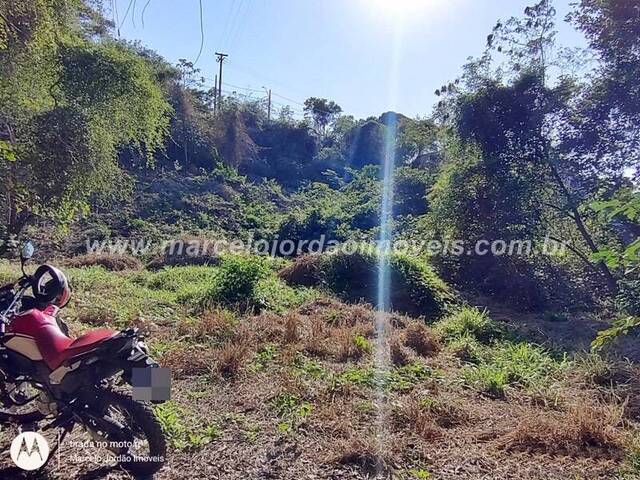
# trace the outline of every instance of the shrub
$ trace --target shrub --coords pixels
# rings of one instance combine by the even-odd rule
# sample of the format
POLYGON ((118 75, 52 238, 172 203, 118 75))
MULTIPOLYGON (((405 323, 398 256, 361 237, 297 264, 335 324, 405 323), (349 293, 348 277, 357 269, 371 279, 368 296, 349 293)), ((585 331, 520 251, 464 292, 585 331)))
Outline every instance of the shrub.
POLYGON ((284 313, 289 310, 297 307, 313 299, 318 296, 318 292, 311 288, 302 287, 300 288, 293 288, 285 283, 275 275, 271 274, 264 277, 257 283, 254 294, 256 307, 262 308, 279 313, 284 313))
POLYGON ((321 272, 322 257, 319 255, 303 255, 279 272, 278 276, 287 283, 292 285, 307 286, 316 286, 322 281, 321 272))
POLYGON ((343 328, 341 329, 337 329, 334 335, 338 348, 338 358, 343 361, 350 359, 357 360, 370 353, 373 347, 370 341, 360 334, 354 334, 353 330, 348 328, 343 328))
MULTIPOLYGON (((430 318, 438 318, 444 313, 448 305, 454 298, 452 291, 433 271, 427 264, 417 258, 401 254, 393 253, 389 256, 390 279, 390 295, 391 309, 414 315, 424 315, 430 318)), ((323 257, 322 274, 324 284, 342 298, 351 301, 359 301, 364 300, 374 304, 378 303, 377 292, 379 265, 379 254, 375 249, 360 248, 351 254, 340 251, 327 254, 323 257)))
POLYGON ((258 302, 255 295, 258 282, 267 275, 267 270, 260 258, 229 255, 224 257, 213 286, 204 292, 200 307, 205 307, 215 304, 255 307, 258 302))
POLYGON ((428 206, 426 197, 433 183, 433 175, 425 170, 407 167, 401 167, 396 171, 394 191, 394 215, 412 215, 416 216, 423 215, 428 212, 428 206))
POLYGON ((143 266, 142 262, 133 256, 121 254, 99 254, 93 253, 70 258, 64 262, 65 266, 73 268, 79 268, 96 266, 100 266, 109 271, 137 270, 141 270, 143 266))
POLYGON ((404 366, 415 361, 414 353, 408 348, 404 346, 401 342, 394 338, 390 343, 390 357, 393 365, 398 366, 404 366))
POLYGON ((490 318, 486 310, 481 311, 474 307, 465 307, 450 315, 437 323, 435 327, 445 340, 451 341, 468 335, 483 343, 487 343, 495 339, 501 338, 505 332, 505 328, 500 324, 490 318))
MULTIPOLYGON (((317 241, 321 238, 325 238, 325 241, 332 241, 345 239, 339 233, 340 218, 338 218, 339 212, 334 209, 329 209, 315 208, 309 212, 305 212, 299 216, 291 215, 283 223, 277 232, 277 238, 289 240, 299 247, 298 249, 287 253, 294 256, 302 254, 309 250, 308 244, 313 241, 317 241)), ((286 252, 278 252, 283 255, 286 252)))

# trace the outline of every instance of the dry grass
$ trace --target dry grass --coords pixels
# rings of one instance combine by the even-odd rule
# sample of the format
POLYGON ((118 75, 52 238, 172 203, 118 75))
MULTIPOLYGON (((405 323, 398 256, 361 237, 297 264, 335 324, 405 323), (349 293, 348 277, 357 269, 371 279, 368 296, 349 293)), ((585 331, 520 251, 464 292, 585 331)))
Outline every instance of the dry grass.
POLYGON ((234 316, 231 312, 219 309, 215 309, 206 312, 193 322, 186 323, 181 323, 178 328, 178 334, 199 342, 210 342, 230 338, 233 334, 234 328, 236 324, 236 320, 234 316))
POLYGON ((467 423, 470 419, 469 415, 460 405, 447 401, 429 396, 425 397, 418 395, 411 395, 395 408, 393 412, 393 416, 396 427, 402 429, 412 431, 424 439, 428 439, 441 438, 444 434, 444 429, 452 428, 467 423))
POLYGON ((250 322, 253 335, 256 339, 262 342, 277 342, 281 341, 284 334, 282 317, 276 314, 269 312, 264 312, 256 316, 252 317, 248 320, 250 322))
POLYGON ((324 339, 318 338, 313 338, 306 341, 303 348, 304 352, 312 356, 320 358, 325 358, 331 355, 331 349, 327 343, 324 339))
POLYGON ((396 428, 412 431, 423 439, 430 440, 443 437, 443 430, 437 423, 434 414, 418 398, 410 397, 407 401, 401 404, 394 409, 393 416, 396 428))
POLYGON ((428 397, 420 400, 420 406, 428 410, 434 417, 436 424, 441 427, 446 429, 456 427, 467 423, 471 420, 469 413, 459 404, 445 399, 428 397))
POLYGON ((441 350, 441 346, 438 340, 432 331, 427 326, 422 323, 414 322, 407 326, 405 333, 405 345, 413 349, 415 352, 424 357, 434 356, 441 350))
POLYGON ((197 375, 204 375, 210 373, 216 363, 216 359, 211 352, 201 350, 193 348, 181 348, 167 351, 163 354, 160 360, 163 367, 171 369, 172 375, 178 378, 197 375))
POLYGON ((64 266, 75 268, 79 268, 96 266, 100 266, 110 271, 141 270, 143 266, 142 262, 133 256, 118 254, 102 254, 92 253, 94 254, 89 254, 73 257, 64 261, 64 266))
MULTIPOLYGON (((224 311, 212 311, 191 322, 181 321, 179 326, 150 324, 152 342, 159 352, 173 347, 157 360, 174 371, 174 402, 187 413, 181 421, 195 437, 212 422, 219 422, 222 435, 206 445, 191 446, 188 452, 171 448, 168 467, 157 474, 158 480, 214 477, 233 480, 251 475, 286 480, 305 478, 326 478, 360 480, 382 478, 421 478, 410 471, 428 471, 433 479, 460 480, 518 478, 525 480, 612 479, 623 466, 623 449, 627 440, 637 431, 630 416, 621 421, 622 407, 609 407, 602 402, 628 398, 626 415, 634 398, 640 398, 640 393, 630 379, 623 378, 614 386, 589 385, 581 379, 561 379, 557 385, 565 399, 590 398, 564 410, 533 406, 529 398, 508 395, 505 401, 492 399, 465 388, 458 379, 463 366, 449 354, 433 357, 430 330, 416 320, 393 314, 385 316, 390 328, 389 353, 393 371, 416 362, 425 363, 418 353, 427 354, 429 366, 437 376, 417 380, 410 390, 385 390, 383 399, 373 386, 358 380, 373 368, 370 355, 353 352, 355 335, 368 336, 374 325, 375 313, 366 305, 347 305, 331 299, 319 299, 287 314, 233 315, 231 322, 224 311), (273 400, 286 393, 312 405, 313 409, 307 416, 290 418, 275 409, 273 400), (389 413, 382 437, 376 429, 380 409, 389 413), (346 352, 347 364, 338 361, 339 350, 346 352), (292 428, 285 433, 280 430, 282 422, 289 422, 292 428), (260 361, 261 368, 251 368, 260 361)), ((77 478, 82 467, 68 466, 69 478, 77 478)))
POLYGON ((579 402, 569 407, 567 411, 560 414, 548 412, 526 415, 514 429, 502 437, 499 441, 499 446, 505 449, 553 454, 588 455, 591 449, 605 450, 611 453, 618 452, 623 447, 624 439, 620 428, 624 412, 624 405, 598 404, 579 402))
POLYGON ((375 313, 368 304, 346 304, 330 298, 318 298, 304 305, 298 309, 298 313, 311 317, 319 317, 328 325, 337 327, 352 326, 359 324, 366 324, 373 325, 375 322, 375 313))
POLYGON ((335 454, 327 459, 331 463, 336 463, 346 465, 353 465, 359 467, 366 475, 373 476, 387 475, 392 471, 394 463, 397 463, 397 456, 390 446, 391 442, 376 442, 371 438, 375 438, 375 434, 355 434, 348 439, 338 442, 335 449, 335 454))
POLYGON ((404 366, 411 363, 415 360, 413 352, 409 348, 405 347, 399 339, 393 339, 390 343, 390 357, 393 364, 397 366, 404 366))
POLYGON ((94 326, 103 326, 114 323, 116 319, 112 311, 106 308, 90 306, 84 306, 79 308, 75 316, 75 320, 81 323, 94 326))
POLYGON ((294 343, 299 341, 301 332, 300 331, 302 326, 300 317, 295 313, 290 313, 285 316, 284 332, 283 341, 288 344, 294 343))
POLYGON ((236 376, 241 369, 249 353, 249 349, 246 345, 234 341, 227 343, 215 353, 215 369, 222 377, 229 378, 236 376))
POLYGON ((331 342, 337 346, 337 351, 336 356, 339 361, 360 360, 371 352, 371 343, 362 335, 358 329, 348 328, 336 328, 331 330, 331 342))

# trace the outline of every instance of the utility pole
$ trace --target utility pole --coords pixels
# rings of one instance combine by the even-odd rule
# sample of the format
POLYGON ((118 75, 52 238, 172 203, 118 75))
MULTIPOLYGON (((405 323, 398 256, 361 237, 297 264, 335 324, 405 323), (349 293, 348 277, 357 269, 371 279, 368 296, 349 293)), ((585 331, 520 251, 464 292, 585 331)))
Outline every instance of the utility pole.
POLYGON ((216 114, 217 110, 217 90, 218 80, 218 76, 216 73, 215 77, 213 90, 214 110, 214 115, 216 114))
POLYGON ((267 89, 267 88, 263 86, 263 89, 267 92, 268 96, 268 121, 270 121, 271 117, 271 100, 272 94, 271 89, 267 89))
POLYGON ((216 52, 215 53, 217 57, 217 61, 220 65, 219 68, 218 83, 219 81, 218 94, 218 105, 220 109, 222 105, 221 103, 222 97, 222 83, 223 63, 228 54, 216 52))

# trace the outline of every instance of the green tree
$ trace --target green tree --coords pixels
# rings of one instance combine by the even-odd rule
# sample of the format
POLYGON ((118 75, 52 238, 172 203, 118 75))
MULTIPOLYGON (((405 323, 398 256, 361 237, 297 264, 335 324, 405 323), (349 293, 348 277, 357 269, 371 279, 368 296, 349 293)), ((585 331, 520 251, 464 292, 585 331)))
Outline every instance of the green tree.
POLYGON ((348 164, 354 168, 361 168, 367 165, 380 165, 384 163, 386 126, 374 119, 371 119, 356 127, 348 132, 345 139, 348 164))
POLYGON ((398 141, 402 156, 406 161, 416 161, 420 164, 437 164, 438 160, 437 127, 432 119, 418 119, 412 120, 408 120, 399 135, 398 141))
POLYGON ((342 112, 342 108, 335 102, 323 98, 311 97, 304 101, 304 108, 305 116, 309 117, 313 123, 314 131, 318 136, 320 138, 324 138, 327 132, 327 129, 338 116, 342 112))
MULTIPOLYGON (((598 240, 591 230, 585 208, 601 186, 604 178, 614 182, 622 176, 623 170, 617 156, 596 157, 577 147, 583 142, 576 133, 585 131, 581 124, 591 117, 574 98, 583 96, 588 87, 581 87, 576 81, 563 77, 554 86, 550 86, 548 70, 554 65, 556 60, 554 19, 555 11, 548 0, 543 0, 525 9, 524 16, 497 23, 487 41, 488 50, 481 60, 474 62, 465 70, 464 83, 458 87, 458 81, 442 88, 439 93, 447 92, 446 106, 439 108, 442 115, 463 139, 479 144, 484 158, 502 165, 503 172, 521 174, 527 173, 534 187, 529 192, 537 215, 532 215, 531 224, 544 219, 551 234, 557 227, 571 224, 578 237, 578 242, 570 248, 586 265, 590 265, 589 256, 599 250, 598 240), (490 71, 494 56, 506 58, 508 69, 500 68, 490 71)), ((604 262, 598 262, 597 268, 609 290, 615 292, 617 283, 614 275, 604 262)))
MULTIPOLYGON (((617 251, 610 249, 602 250, 593 256, 597 260, 604 261, 612 268, 622 269, 624 273, 624 279, 621 291, 618 296, 619 305, 622 316, 614 321, 611 327, 600 332, 593 343, 593 348, 601 348, 619 336, 640 328, 640 236, 636 236, 635 240, 627 243, 622 250, 617 251)), ((640 228, 640 192, 636 190, 621 191, 619 197, 607 201, 594 203, 592 207, 603 215, 609 221, 619 221, 621 217, 633 223, 640 228)))

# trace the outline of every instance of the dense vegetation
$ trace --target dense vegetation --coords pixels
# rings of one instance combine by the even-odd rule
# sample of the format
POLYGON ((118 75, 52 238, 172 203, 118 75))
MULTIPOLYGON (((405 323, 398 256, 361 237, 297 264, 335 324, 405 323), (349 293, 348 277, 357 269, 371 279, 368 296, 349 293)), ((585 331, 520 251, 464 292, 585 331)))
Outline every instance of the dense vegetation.
MULTIPOLYGON (((186 60, 175 66, 143 46, 116 39, 100 0, 0 0, 0 255, 14 257, 16 240, 35 237, 42 257, 57 258, 69 267, 77 298, 68 313, 75 331, 102 324, 120 327, 133 323, 152 333, 151 348, 178 373, 179 387, 216 403, 207 382, 233 382, 252 406, 251 387, 269 400, 230 418, 189 417, 190 395, 157 409, 176 452, 199 450, 232 430, 252 446, 260 436, 304 437, 306 426, 338 412, 356 425, 321 424, 344 440, 337 448, 324 432, 318 440, 336 456, 316 462, 400 472, 401 478, 429 478, 429 458, 442 458, 441 473, 447 469, 442 451, 418 452, 410 438, 452 438, 452 458, 463 465, 463 447, 479 410, 503 430, 489 433, 497 464, 505 450, 591 457, 596 478, 631 478, 640 471, 637 401, 619 402, 639 391, 632 364, 619 371, 597 354, 572 355, 592 342, 598 349, 625 335, 638 340, 640 317, 640 6, 629 0, 579 0, 566 20, 558 18, 550 0, 540 0, 519 17, 499 21, 488 35, 484 54, 462 66, 460 78, 443 80, 434 110, 415 120, 394 112, 357 120, 331 100, 315 97, 305 100, 305 118, 297 121, 286 107, 269 119, 265 102, 226 95, 213 110, 214 95, 199 80, 199 71, 186 60), (272 255, 208 251, 195 257, 151 250, 87 254, 88 241, 130 239, 139 246, 170 239, 263 241, 268 246, 287 239, 302 247, 272 255), (375 312, 360 302, 376 305, 378 276, 384 261, 389 266, 391 282, 389 322, 394 328, 389 346, 390 368, 381 375, 374 369, 375 312), (407 250, 387 255, 370 243, 379 240, 383 167, 390 152, 395 159, 391 228, 396 241, 413 242, 407 250), (390 397, 397 446, 381 453, 364 439, 374 423, 370 398, 377 387, 390 397), (585 35, 589 47, 569 51, 556 43, 555 23, 564 20, 585 35), (483 254, 470 245, 528 242, 532 251, 483 254), (576 344, 553 335, 568 324, 576 344), (350 243, 355 247, 351 255, 328 248, 350 243), (474 304, 508 314, 502 320, 474 304), (616 466, 596 463, 598 458, 614 459, 616 466)), ((576 477, 584 473, 569 462, 558 460, 557 470, 576 477)), ((0 281, 16 275, 15 266, 0 262, 0 281)), ((233 391, 220 397, 232 404, 233 391)))
POLYGON ((0 230, 3 251, 10 242, 51 224, 67 241, 57 246, 70 253, 84 250, 86 237, 97 240, 127 236, 158 240, 187 234, 231 238, 307 241, 375 240, 378 236, 381 195, 380 176, 388 137, 395 131, 394 235, 400 239, 429 239, 473 245, 482 240, 529 241, 537 253, 551 241, 566 242, 563 255, 434 255, 432 261, 446 279, 458 286, 532 309, 571 308, 605 302, 632 318, 638 307, 638 194, 636 182, 639 147, 637 16, 628 1, 582 1, 567 18, 589 40, 589 52, 568 52, 555 44, 555 8, 545 0, 525 10, 523 17, 498 22, 488 38, 485 54, 464 66, 461 77, 445 84, 436 92, 441 98, 431 118, 412 119, 390 112, 374 118, 356 120, 331 101, 320 98, 307 99, 305 120, 296 121, 285 108, 277 118, 268 120, 264 103, 226 96, 214 115, 211 94, 198 82, 198 71, 187 60, 173 67, 155 53, 113 38, 101 4, 77 0, 58 2, 4 2, 0 37, 2 189, 3 220, 0 230))

